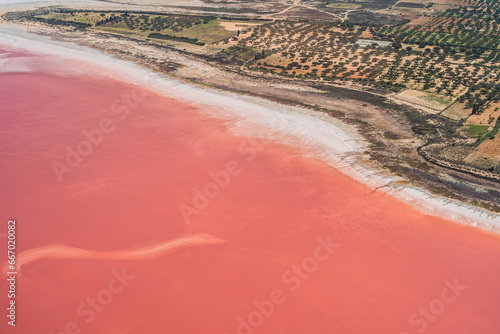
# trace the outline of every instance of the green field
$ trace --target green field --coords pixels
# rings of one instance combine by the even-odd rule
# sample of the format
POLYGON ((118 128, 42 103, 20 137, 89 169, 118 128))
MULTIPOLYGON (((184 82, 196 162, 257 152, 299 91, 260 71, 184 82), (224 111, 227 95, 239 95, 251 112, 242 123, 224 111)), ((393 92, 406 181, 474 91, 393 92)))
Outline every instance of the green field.
POLYGON ((203 43, 211 44, 231 37, 236 36, 236 32, 228 31, 218 23, 221 21, 217 18, 206 23, 196 24, 190 27, 182 28, 175 26, 171 28, 161 29, 153 29, 145 29, 144 23, 131 25, 122 21, 118 22, 110 22, 96 27, 93 29, 130 35, 137 35, 145 37, 151 33, 151 32, 178 37, 184 37, 192 39, 196 39, 203 43))
POLYGON ((473 137, 481 137, 487 134, 488 132, 489 126, 484 125, 480 125, 470 124, 469 127, 468 132, 469 130, 469 135, 473 137))
POLYGON ((206 24, 197 25, 192 27, 193 28, 186 29, 176 34, 173 33, 171 34, 180 37, 195 38, 202 42, 209 44, 221 41, 222 40, 236 36, 237 32, 227 30, 219 24, 221 20, 217 19, 211 21, 206 24))

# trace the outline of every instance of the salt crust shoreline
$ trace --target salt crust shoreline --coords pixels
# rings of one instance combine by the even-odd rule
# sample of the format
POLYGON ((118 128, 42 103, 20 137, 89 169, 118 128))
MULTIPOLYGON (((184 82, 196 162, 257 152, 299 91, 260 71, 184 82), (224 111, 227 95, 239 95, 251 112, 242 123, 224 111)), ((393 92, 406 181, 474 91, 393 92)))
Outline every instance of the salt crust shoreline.
MULTIPOLYGON (((0 24, 0 48, 19 50, 54 56, 62 60, 66 59, 88 65, 86 73, 76 70, 70 73, 65 73, 64 66, 59 66, 53 70, 64 75, 82 75, 103 76, 149 89, 154 92, 195 106, 215 117, 226 120, 231 132, 248 137, 262 137, 300 148, 309 155, 319 158, 355 180, 399 200, 424 213, 498 233, 500 232, 500 215, 453 200, 432 194, 428 191, 410 185, 401 178, 371 167, 369 161, 362 155, 366 150, 366 143, 354 132, 348 133, 339 121, 325 118, 324 114, 302 108, 287 106, 259 98, 196 86, 151 71, 131 62, 116 59, 92 49, 69 43, 53 41, 45 37, 25 32, 19 28, 0 24)), ((22 60, 13 66, 0 60, 0 74, 9 71, 29 71, 30 69, 22 66, 22 60)))

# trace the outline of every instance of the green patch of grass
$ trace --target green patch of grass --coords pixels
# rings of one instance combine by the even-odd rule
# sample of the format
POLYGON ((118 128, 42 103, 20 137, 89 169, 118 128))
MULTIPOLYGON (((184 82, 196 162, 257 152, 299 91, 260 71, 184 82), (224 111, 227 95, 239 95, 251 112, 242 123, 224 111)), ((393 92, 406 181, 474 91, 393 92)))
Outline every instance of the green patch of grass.
POLYGON ((488 133, 488 129, 489 127, 485 125, 479 125, 471 124, 468 129, 469 135, 474 137, 483 136, 487 134, 488 133))
POLYGON ((430 94, 425 94, 424 99, 425 100, 432 103, 437 103, 443 105, 443 107, 449 105, 447 104, 451 103, 444 98, 443 97, 434 95, 429 93, 430 94))
POLYGON ((219 24, 220 20, 216 19, 204 24, 197 25, 172 35, 189 38, 197 39, 202 42, 207 43, 214 43, 229 38, 237 36, 237 32, 227 30, 219 24))
POLYGON ((500 132, 500 118, 498 118, 496 124, 492 130, 481 137, 475 144, 477 146, 478 146, 486 140, 489 139, 494 139, 496 135, 500 132))

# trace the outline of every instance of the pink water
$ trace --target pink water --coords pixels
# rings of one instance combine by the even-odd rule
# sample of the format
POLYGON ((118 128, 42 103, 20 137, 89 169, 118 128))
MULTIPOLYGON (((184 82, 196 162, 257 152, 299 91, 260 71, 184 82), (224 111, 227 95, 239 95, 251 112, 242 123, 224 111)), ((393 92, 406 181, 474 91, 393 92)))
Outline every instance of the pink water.
MULTIPOLYGON (((6 233, 8 218, 17 218, 18 261, 25 261, 17 278, 17 316, 15 329, 8 325, 4 313, 0 325, 0 333, 192 334, 257 333, 268 334, 396 333, 481 334, 500 333, 500 284, 500 245, 498 236, 416 212, 405 205, 365 187, 319 161, 304 157, 299 150, 272 142, 254 141, 228 134, 226 125, 188 104, 142 91, 117 81, 83 76, 65 77, 39 72, 0 74, 0 208, 2 222, 0 234, 6 233), (193 206, 194 189, 202 190, 212 182, 212 173, 219 173, 221 186, 208 188, 213 198, 193 206), (67 147, 75 151, 79 147, 86 155, 58 176, 53 167, 66 164, 67 147), (104 126, 94 138, 97 145, 86 147, 84 132, 104 126), (191 206, 196 213, 182 215, 179 205, 191 206)), ((7 286, 2 278, 0 297, 5 314, 7 286)), ((5 260, 5 237, 1 243, 2 265, 5 260)))

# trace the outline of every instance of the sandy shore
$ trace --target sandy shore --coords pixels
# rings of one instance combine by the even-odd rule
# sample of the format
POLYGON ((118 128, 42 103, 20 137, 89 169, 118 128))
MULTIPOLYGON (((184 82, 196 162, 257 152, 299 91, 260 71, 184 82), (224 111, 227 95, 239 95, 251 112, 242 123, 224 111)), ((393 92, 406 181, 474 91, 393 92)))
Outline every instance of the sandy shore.
MULTIPOLYGON (((128 61, 118 60, 95 50, 70 43, 59 42, 23 31, 19 28, 2 25, 0 29, 0 46, 40 53, 56 55, 87 63, 92 75, 104 75, 144 87, 148 87, 155 92, 194 104, 213 116, 227 120, 230 130, 241 135, 259 137, 263 136, 302 148, 307 154, 321 159, 358 181, 368 185, 376 191, 382 192, 394 197, 426 213, 462 223, 479 227, 496 232, 500 231, 500 216, 488 211, 466 205, 460 202, 434 195, 427 191, 408 185, 403 179, 374 168, 365 154, 367 144, 355 131, 353 127, 347 127, 338 121, 326 117, 321 113, 302 108, 287 106, 254 97, 214 89, 204 88, 176 80, 161 74, 156 73, 128 61)), ((8 70, 8 64, 0 65, 0 72, 8 70)))

